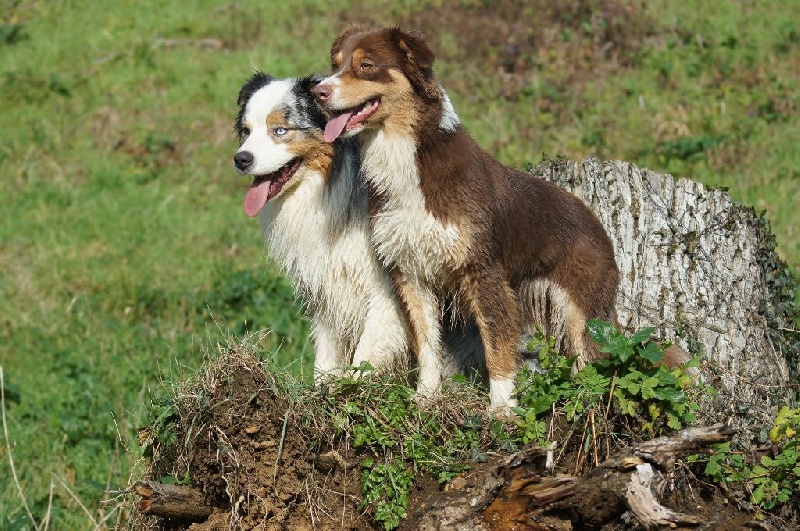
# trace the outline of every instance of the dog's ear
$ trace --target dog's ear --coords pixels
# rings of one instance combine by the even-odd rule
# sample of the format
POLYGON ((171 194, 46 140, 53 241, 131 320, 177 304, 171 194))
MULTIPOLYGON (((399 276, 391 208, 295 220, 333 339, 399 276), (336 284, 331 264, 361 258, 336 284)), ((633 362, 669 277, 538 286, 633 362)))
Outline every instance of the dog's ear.
POLYGON ((428 45, 425 35, 415 31, 403 31, 398 28, 391 28, 392 36, 395 43, 405 56, 404 72, 418 93, 430 101, 438 101, 442 98, 438 82, 434 79, 433 66, 435 55, 428 45))
POLYGON ((354 34, 365 31, 366 27, 360 23, 357 23, 346 26, 332 44, 330 52, 331 64, 333 70, 334 57, 340 52, 345 41, 354 34))
POLYGON ((324 129, 327 119, 325 115, 316 103, 311 91, 316 86, 324 79, 324 76, 317 74, 311 74, 299 79, 296 86, 296 94, 298 98, 297 102, 303 114, 309 118, 320 130, 324 129))
POLYGON ((267 85, 276 79, 272 76, 260 71, 256 71, 244 84, 240 90, 237 99, 237 106, 241 107, 257 90, 267 85))
POLYGON ((299 80, 300 85, 304 91, 309 92, 324 79, 324 76, 319 74, 311 74, 304 77, 299 80))

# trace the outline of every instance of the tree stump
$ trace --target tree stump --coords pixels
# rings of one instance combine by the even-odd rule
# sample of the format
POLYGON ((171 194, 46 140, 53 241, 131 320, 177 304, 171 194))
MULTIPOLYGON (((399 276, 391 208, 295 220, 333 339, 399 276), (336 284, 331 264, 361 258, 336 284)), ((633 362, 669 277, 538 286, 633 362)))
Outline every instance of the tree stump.
POLYGON ((790 365, 796 371, 800 339, 794 331, 793 278, 774 250, 774 239, 762 217, 732 200, 724 190, 708 188, 699 183, 649 171, 619 160, 602 163, 597 159, 587 159, 582 162, 543 162, 532 173, 562 186, 582 199, 598 216, 612 239, 621 279, 617 306, 620 324, 628 331, 653 326, 659 339, 672 341, 693 354, 700 353, 705 361, 700 371, 705 380, 722 391, 716 405, 703 420, 716 423, 732 416, 732 423, 739 433, 753 433, 749 428, 769 426, 774 415, 773 406, 791 398, 790 365))

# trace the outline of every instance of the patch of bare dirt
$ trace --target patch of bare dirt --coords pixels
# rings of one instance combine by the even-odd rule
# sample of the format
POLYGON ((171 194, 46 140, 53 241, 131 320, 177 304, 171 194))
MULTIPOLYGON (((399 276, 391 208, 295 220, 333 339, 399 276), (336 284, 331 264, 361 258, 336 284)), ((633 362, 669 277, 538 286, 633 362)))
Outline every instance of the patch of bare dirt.
POLYGON ((360 500, 357 464, 348 468, 348 452, 342 447, 334 458, 329 455, 322 458, 309 452, 309 444, 287 399, 276 393, 276 382, 258 359, 234 354, 208 370, 204 376, 186 387, 175 423, 177 441, 175 445, 155 445, 149 479, 191 477, 191 487, 204 493, 206 504, 213 506, 215 512, 205 521, 191 524, 150 519, 149 525, 164 529, 188 529, 195 531, 226 529, 292 529, 350 529, 356 531, 374 529, 357 508, 360 500))

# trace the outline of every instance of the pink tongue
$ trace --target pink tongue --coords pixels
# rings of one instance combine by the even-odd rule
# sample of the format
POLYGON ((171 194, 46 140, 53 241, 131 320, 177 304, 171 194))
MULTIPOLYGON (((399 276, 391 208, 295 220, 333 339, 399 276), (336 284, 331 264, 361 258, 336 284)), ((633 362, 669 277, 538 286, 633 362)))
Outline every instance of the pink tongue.
POLYGON ((265 180, 259 183, 254 183, 248 191, 244 201, 243 208, 245 213, 250 217, 255 217, 267 202, 271 184, 271 180, 265 180))
POLYGON ((354 111, 347 111, 329 120, 326 124, 323 137, 326 142, 332 142, 341 135, 345 128, 348 121, 354 113, 354 111))

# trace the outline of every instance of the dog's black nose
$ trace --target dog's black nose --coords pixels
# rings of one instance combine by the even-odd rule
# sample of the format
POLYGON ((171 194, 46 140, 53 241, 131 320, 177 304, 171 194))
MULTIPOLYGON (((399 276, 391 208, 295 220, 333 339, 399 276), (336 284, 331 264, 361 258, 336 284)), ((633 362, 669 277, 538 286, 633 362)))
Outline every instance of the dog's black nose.
POLYGON ((252 153, 248 151, 241 151, 236 153, 234 157, 234 161, 236 168, 241 171, 245 171, 254 161, 254 157, 252 153))

